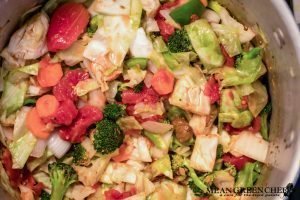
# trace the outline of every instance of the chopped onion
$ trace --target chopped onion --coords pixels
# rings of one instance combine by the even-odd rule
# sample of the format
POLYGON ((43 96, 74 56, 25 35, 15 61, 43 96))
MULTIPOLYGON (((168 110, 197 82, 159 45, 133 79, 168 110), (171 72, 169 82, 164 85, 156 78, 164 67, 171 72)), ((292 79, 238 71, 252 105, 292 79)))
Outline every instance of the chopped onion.
POLYGON ((33 150, 34 151, 32 151, 30 156, 34 157, 39 158, 44 154, 45 149, 47 145, 47 140, 39 139, 38 139, 33 150))
POLYGON ((173 128, 173 125, 164 123, 161 123, 153 121, 145 121, 147 122, 143 122, 141 125, 144 129, 150 132, 160 134, 164 134, 166 133, 173 128))
POLYGON ((158 67, 150 60, 148 62, 148 70, 152 72, 154 74, 158 71, 158 67))
POLYGON ((48 143, 48 147, 51 152, 56 156, 54 157, 60 158, 65 155, 68 150, 70 149, 71 145, 71 143, 64 140, 60 138, 60 137, 57 133, 53 133, 51 137, 49 138, 48 143))

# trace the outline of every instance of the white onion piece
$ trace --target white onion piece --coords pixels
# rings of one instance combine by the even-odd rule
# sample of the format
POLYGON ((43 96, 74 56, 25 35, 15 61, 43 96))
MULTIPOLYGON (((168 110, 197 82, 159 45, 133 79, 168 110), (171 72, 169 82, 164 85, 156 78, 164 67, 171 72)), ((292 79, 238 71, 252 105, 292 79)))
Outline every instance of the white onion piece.
POLYGON ((65 155, 68 150, 70 149, 71 145, 71 143, 64 140, 60 138, 60 137, 57 133, 53 133, 51 137, 49 138, 48 143, 48 147, 51 152, 56 156, 54 157, 60 158, 65 155))
POLYGON ((147 88, 150 88, 152 84, 151 83, 152 77, 153 79, 153 74, 151 72, 147 72, 147 73, 144 80, 144 84, 145 84, 147 88))
POLYGON ((145 121, 147 122, 143 122, 141 125, 144 129, 150 132, 160 134, 164 134, 166 133, 173 128, 173 125, 164 123, 161 123, 153 121, 145 121))
POLYGON ((34 157, 39 158, 44 154, 45 149, 47 145, 47 140, 39 139, 38 139, 33 150, 34 151, 32 151, 30 156, 34 157))
POLYGON ((148 62, 148 70, 152 72, 154 74, 158 71, 158 67, 150 60, 148 62))

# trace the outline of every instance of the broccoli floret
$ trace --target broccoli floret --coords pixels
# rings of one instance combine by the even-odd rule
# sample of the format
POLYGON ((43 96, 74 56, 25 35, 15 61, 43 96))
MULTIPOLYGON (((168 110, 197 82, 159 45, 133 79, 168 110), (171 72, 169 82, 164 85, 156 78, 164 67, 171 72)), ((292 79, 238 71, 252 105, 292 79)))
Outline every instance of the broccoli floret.
POLYGON ((187 52, 192 50, 192 46, 187 33, 185 30, 176 30, 169 38, 167 43, 169 50, 173 53, 183 52, 187 52))
POLYGON ((98 122, 96 126, 96 130, 94 136, 94 141, 93 141, 96 151, 102 154, 106 154, 111 153, 121 146, 123 142, 124 138, 124 134, 122 132, 120 128, 115 122, 108 119, 103 119, 102 121, 98 122))
POLYGON ((189 177, 190 177, 192 182, 204 193, 206 193, 208 189, 208 188, 204 182, 198 177, 194 169, 190 167, 189 160, 188 160, 184 157, 180 155, 176 154, 172 156, 171 167, 172 165, 172 170, 175 171, 179 170, 181 168, 187 168, 189 172, 189 177))
POLYGON ((43 190, 42 191, 40 195, 40 200, 50 200, 50 194, 43 190))
POLYGON ((104 109, 104 114, 105 118, 115 121, 119 118, 125 115, 126 111, 125 113, 125 106, 123 105, 118 104, 114 103, 110 104, 107 104, 104 109))
POLYGON ((204 197, 208 195, 204 193, 194 182, 195 181, 190 180, 188 183, 189 188, 193 191, 194 195, 200 197, 204 197))
POLYGON ((80 144, 75 144, 73 147, 73 152, 72 150, 71 154, 73 158, 73 160, 72 160, 74 164, 79 165, 87 165, 89 164, 89 160, 88 156, 86 152, 86 149, 80 144))
POLYGON ((50 178, 52 187, 50 200, 61 200, 63 199, 66 192, 70 185, 74 183, 78 180, 78 176, 74 169, 69 165, 64 163, 61 163, 55 162, 48 165, 48 169, 50 174, 50 178))

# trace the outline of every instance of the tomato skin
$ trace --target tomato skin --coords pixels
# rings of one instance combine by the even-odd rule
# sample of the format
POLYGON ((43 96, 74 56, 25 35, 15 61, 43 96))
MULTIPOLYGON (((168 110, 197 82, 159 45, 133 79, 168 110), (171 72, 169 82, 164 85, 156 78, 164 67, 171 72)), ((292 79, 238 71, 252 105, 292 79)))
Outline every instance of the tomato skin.
POLYGON ((69 100, 75 101, 77 100, 77 96, 75 93, 73 88, 79 81, 84 80, 89 78, 89 74, 86 72, 80 69, 75 69, 77 70, 72 70, 68 71, 58 84, 53 87, 53 94, 57 99, 59 101, 64 101, 67 99, 71 99, 69 100))
POLYGON ((225 59, 225 61, 224 65, 230 67, 234 67, 235 61, 234 57, 230 57, 227 52, 223 46, 222 44, 221 47, 221 51, 225 59))
POLYGON ((174 76, 172 73, 165 69, 159 69, 154 75, 151 81, 152 86, 155 91, 160 95, 165 95, 170 94, 173 90, 174 84, 174 80, 175 82, 174 76))
POLYGON ((52 120, 53 123, 63 125, 70 125, 77 115, 78 113, 78 111, 74 103, 70 99, 66 99, 66 100, 60 102, 60 104, 57 111, 54 116, 52 120))
POLYGON ((251 121, 251 125, 241 128, 236 128, 232 127, 229 123, 224 124, 224 130, 228 132, 231 135, 237 135, 241 133, 243 131, 249 131, 253 133, 256 133, 260 131, 261 127, 261 119, 259 115, 258 117, 254 118, 252 122, 251 121))
POLYGON ((235 166, 237 170, 241 170, 245 165, 248 162, 254 162, 254 160, 250 158, 245 156, 237 157, 236 157, 229 153, 227 153, 222 156, 223 161, 231 164, 235 166))
POLYGON ((141 102, 148 103, 155 103, 159 101, 159 96, 152 88, 148 88, 144 86, 141 92, 137 93, 132 89, 130 89, 123 91, 121 95, 123 104, 136 104, 141 102))
POLYGON ((87 132, 87 128, 98 121, 102 120, 103 119, 103 115, 101 111, 97 108, 93 106, 87 105, 78 110, 78 114, 77 116, 70 126, 62 127, 59 132, 60 137, 65 140, 70 142, 77 143, 82 141, 84 137, 84 136, 87 132))
POLYGON ((78 38, 84 31, 89 21, 89 14, 86 8, 82 4, 74 3, 66 3, 56 9, 53 14, 51 18, 47 35, 47 46, 49 51, 54 52, 65 49, 69 48, 78 38))
POLYGON ((217 82, 213 76, 211 76, 207 82, 205 86, 204 93, 204 94, 210 98, 210 103, 213 104, 216 102, 219 102, 220 98, 220 92, 219 88, 220 86, 218 82, 217 82))

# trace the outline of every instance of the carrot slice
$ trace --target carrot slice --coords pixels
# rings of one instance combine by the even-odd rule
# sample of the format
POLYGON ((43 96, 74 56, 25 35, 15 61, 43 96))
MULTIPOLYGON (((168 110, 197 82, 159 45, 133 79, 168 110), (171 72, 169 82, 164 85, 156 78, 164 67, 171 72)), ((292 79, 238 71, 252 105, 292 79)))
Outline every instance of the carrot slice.
POLYGON ((50 133, 47 130, 46 132, 47 127, 46 125, 39 116, 36 108, 34 107, 35 108, 31 109, 27 115, 26 120, 26 126, 29 131, 38 138, 45 139, 47 139, 48 138, 50 133))
POLYGON ((62 68, 60 63, 50 63, 50 58, 49 56, 45 56, 40 62, 40 66, 37 78, 38 82, 41 87, 50 87, 55 85, 59 82, 63 75, 63 73, 62 68))
POLYGON ((172 73, 165 69, 159 69, 154 75, 151 81, 152 86, 155 91, 159 94, 161 95, 165 95, 170 93, 173 91, 174 83, 174 76, 172 73))
POLYGON ((38 114, 41 118, 48 118, 54 116, 57 111, 58 107, 59 107, 59 103, 55 96, 47 94, 48 95, 44 95, 38 99, 36 103, 36 107, 38 114))

